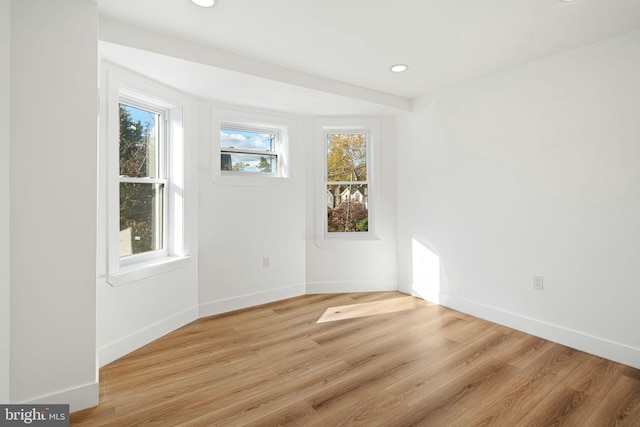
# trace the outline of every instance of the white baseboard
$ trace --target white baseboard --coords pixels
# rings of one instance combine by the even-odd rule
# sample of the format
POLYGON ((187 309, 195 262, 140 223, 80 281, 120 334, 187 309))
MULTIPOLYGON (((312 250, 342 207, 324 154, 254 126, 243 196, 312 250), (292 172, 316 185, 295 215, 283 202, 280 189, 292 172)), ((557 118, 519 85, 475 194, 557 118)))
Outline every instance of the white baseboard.
POLYGON ((197 319, 198 317, 198 307, 193 307, 157 322, 98 349, 99 366, 101 367, 169 333, 197 319))
POLYGON ((591 354, 636 368, 640 370, 640 349, 563 327, 496 308, 458 297, 444 294, 439 294, 439 300, 440 304, 449 308, 499 324, 536 336, 591 354))
POLYGON ((305 284, 300 284, 261 292, 243 295, 235 297, 212 301, 200 304, 199 309, 199 317, 201 318, 233 311, 294 297, 300 296, 305 294, 305 284))
POLYGON ((306 294, 313 294, 338 293, 361 292, 373 292, 396 291, 398 290, 398 281, 341 281, 339 282, 315 282, 307 283, 306 288, 306 294))
POLYGON ((407 282, 402 281, 398 281, 398 291, 402 292, 409 295, 413 295, 414 294, 412 286, 412 284, 407 282))
POLYGON ((70 404, 70 412, 73 412, 88 408, 94 407, 98 405, 99 393, 99 385, 97 381, 92 383, 44 396, 21 403, 22 404, 34 405, 38 404, 70 404))
POLYGON ((398 290, 406 294, 415 296, 417 297, 433 303, 438 304, 440 303, 440 297, 441 293, 435 290, 431 290, 427 287, 414 286, 413 284, 408 282, 400 281, 398 285, 398 290))

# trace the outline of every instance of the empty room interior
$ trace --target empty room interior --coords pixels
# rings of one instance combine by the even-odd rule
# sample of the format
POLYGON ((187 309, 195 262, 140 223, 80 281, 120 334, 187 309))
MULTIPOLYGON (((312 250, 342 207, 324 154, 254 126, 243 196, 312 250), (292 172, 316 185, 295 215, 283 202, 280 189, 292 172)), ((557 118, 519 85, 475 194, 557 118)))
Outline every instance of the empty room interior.
POLYGON ((0 119, 2 207, 0 211, 0 404, 69 404, 73 423, 92 425, 344 425, 517 425, 544 425, 556 417, 566 425, 597 425, 608 416, 628 425, 640 425, 640 37, 639 0, 284 1, 218 0, 209 5, 187 0, 0 0, 0 119), (172 410, 158 417, 160 406, 144 411, 126 393, 136 386, 172 410), (157 385, 153 375, 135 375, 156 365, 188 375, 157 385), (571 392, 570 410, 549 410, 571 392), (525 378, 540 377, 533 368, 552 373, 519 389, 525 378), (517 394, 523 405, 499 406, 517 394), (201 386, 208 397, 194 397, 201 386), (236 369, 238 377, 220 377, 236 369))

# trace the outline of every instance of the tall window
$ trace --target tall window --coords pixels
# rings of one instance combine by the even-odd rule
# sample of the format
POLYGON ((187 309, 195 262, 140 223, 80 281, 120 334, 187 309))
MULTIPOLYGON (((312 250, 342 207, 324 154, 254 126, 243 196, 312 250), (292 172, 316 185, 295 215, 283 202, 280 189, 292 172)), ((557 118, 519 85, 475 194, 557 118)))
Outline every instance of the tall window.
POLYGON ((190 182, 185 174, 185 161, 188 148, 186 141, 189 132, 185 127, 185 117, 192 117, 194 106, 192 98, 111 64, 105 63, 103 75, 104 93, 101 108, 101 148, 104 152, 100 159, 101 179, 100 191, 105 193, 103 216, 98 219, 105 222, 106 252, 106 278, 110 285, 117 286, 152 277, 186 266, 189 262, 186 216, 193 208, 187 211, 190 182))
POLYGON ((220 140, 221 171, 248 173, 280 174, 281 139, 282 129, 261 127, 234 123, 221 123, 220 140))
POLYGON ((133 100, 121 99, 119 106, 120 129, 119 134, 119 172, 120 258, 145 253, 164 250, 166 230, 165 222, 167 178, 166 149, 165 112, 136 102, 133 100))
POLYGON ((325 131, 326 151, 325 185, 327 206, 327 212, 326 233, 358 233, 369 231, 369 189, 368 166, 368 133, 360 131, 341 131, 337 132, 325 131))

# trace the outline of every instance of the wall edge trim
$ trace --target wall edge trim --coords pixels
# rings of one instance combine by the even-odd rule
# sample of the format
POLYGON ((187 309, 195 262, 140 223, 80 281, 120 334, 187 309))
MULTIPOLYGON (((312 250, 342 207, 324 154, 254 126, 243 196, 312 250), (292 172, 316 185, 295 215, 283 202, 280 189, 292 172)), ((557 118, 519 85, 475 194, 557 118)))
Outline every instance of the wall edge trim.
POLYGON ((305 295, 305 284, 298 284, 280 288, 228 298, 210 301, 199 305, 199 317, 202 318, 260 305, 285 299, 305 295))
POLYGON ((99 367, 102 367, 159 338, 197 319, 198 317, 198 306, 194 306, 147 326, 99 348, 98 353, 99 367))
POLYGON ((440 304, 446 307, 508 327, 554 342, 600 357, 619 363, 640 369, 640 349, 628 345, 578 331, 558 325, 539 320, 459 297, 440 293, 440 304))
POLYGON ((374 292, 397 291, 399 290, 398 282, 394 280, 369 280, 365 281, 343 281, 311 282, 307 283, 306 288, 306 294, 312 294, 337 293, 366 292, 374 292))
POLYGON ((94 381, 94 382, 76 387, 56 392, 23 402, 23 404, 70 404, 70 412, 73 412, 97 406, 99 399, 99 385, 98 381, 94 381))

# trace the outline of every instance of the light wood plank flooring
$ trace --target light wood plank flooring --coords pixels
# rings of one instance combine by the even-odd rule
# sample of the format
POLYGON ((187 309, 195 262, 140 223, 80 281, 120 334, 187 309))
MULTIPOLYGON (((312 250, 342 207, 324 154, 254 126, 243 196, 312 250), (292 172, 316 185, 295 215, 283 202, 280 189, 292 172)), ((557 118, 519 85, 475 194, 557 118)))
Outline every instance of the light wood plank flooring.
POLYGON ((640 371, 398 293, 391 292, 304 296, 232 313, 198 320, 100 369, 100 406, 71 414, 71 424, 93 426, 268 426, 289 425, 330 427, 344 425, 381 426, 619 426, 640 426, 640 371))

